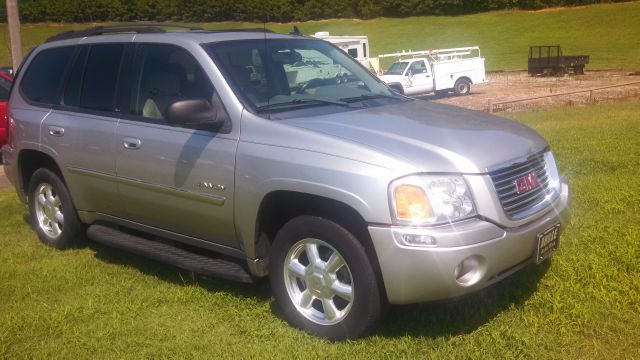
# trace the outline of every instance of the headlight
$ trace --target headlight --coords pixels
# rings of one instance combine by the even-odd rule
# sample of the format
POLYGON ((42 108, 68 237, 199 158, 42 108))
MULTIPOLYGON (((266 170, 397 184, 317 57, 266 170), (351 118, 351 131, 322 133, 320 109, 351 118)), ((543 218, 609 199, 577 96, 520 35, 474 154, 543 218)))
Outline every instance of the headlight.
POLYGON ((390 199, 393 219, 398 223, 413 225, 432 225, 450 222, 470 217, 476 214, 473 200, 467 184, 462 176, 452 175, 414 175, 392 181, 390 188, 390 199))
POLYGON ((560 179, 555 160, 553 155, 551 151, 549 151, 544 154, 547 169, 547 173, 549 178, 549 182, 548 187, 553 190, 554 196, 560 193, 560 179))

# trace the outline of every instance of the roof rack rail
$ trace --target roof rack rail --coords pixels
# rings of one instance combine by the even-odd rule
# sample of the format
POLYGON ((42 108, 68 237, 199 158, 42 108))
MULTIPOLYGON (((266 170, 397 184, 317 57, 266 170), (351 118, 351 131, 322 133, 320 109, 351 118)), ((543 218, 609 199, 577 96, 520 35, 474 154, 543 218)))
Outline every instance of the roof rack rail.
POLYGON ((162 33, 166 32, 163 28, 165 27, 178 28, 189 30, 204 30, 203 28, 194 26, 175 25, 171 24, 154 23, 134 24, 124 24, 97 26, 80 30, 73 30, 62 32, 47 39, 46 42, 48 42, 93 36, 105 34, 128 33, 162 33))
POLYGON ((196 31, 200 32, 209 33, 235 32, 259 32, 274 33, 272 30, 264 28, 233 28, 229 29, 197 29, 196 31))

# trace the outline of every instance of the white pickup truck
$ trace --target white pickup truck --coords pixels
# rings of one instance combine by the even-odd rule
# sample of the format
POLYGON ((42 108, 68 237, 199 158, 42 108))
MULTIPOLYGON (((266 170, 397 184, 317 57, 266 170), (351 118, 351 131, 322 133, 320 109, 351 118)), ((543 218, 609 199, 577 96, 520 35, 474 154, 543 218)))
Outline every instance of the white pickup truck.
POLYGON ((375 63, 379 65, 379 59, 386 57, 402 57, 392 65, 379 78, 399 93, 407 95, 419 95, 433 93, 447 93, 452 90, 456 95, 464 95, 469 94, 471 85, 486 82, 484 59, 480 55, 480 51, 478 47, 463 48, 396 53, 379 55, 375 63), (411 55, 411 58, 403 58, 411 55))

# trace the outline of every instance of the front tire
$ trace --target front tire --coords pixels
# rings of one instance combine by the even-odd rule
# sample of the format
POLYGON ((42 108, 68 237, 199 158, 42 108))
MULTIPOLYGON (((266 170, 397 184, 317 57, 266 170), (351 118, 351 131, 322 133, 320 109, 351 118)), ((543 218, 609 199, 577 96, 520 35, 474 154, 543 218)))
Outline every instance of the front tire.
POLYGON ((66 187, 57 175, 49 169, 42 168, 35 171, 30 180, 28 196, 31 223, 39 238, 45 244, 61 250, 81 244, 83 238, 81 232, 82 227, 66 187))
POLYGON ((381 298, 374 270, 361 243, 348 231, 336 223, 320 217, 308 216, 299 216, 286 223, 278 233, 271 248, 269 271, 272 290, 280 313, 290 324, 314 335, 334 340, 350 339, 360 337, 370 330, 381 315, 381 298))

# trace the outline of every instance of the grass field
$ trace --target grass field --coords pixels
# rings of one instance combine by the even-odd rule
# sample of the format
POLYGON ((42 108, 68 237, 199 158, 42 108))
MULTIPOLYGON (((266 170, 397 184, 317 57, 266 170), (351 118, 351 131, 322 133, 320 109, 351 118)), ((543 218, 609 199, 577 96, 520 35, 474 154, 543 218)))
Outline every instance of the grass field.
MULTIPOLYGON (((640 69, 640 2, 628 3, 595 5, 576 8, 554 9, 534 12, 526 11, 504 11, 462 16, 441 16, 417 17, 401 19, 383 18, 363 21, 355 20, 342 20, 320 21, 291 24, 267 24, 268 28, 278 32, 290 32, 296 24, 304 34, 312 34, 318 31, 328 31, 336 35, 368 35, 372 53, 377 54, 405 50, 420 50, 479 45, 486 59, 487 70, 509 70, 526 69, 528 49, 529 45, 562 45, 566 55, 591 54, 591 62, 587 69, 611 68, 640 69)), ((26 50, 42 42, 48 37, 64 30, 87 27, 92 24, 63 25, 59 24, 24 24, 23 29, 23 44, 26 50)), ((0 30, 0 42, 6 45, 0 47, 0 64, 10 64, 7 29, 3 26, 0 30)), ((262 27, 264 24, 246 23, 200 24, 206 28, 262 27)))
POLYGON ((509 114, 513 118, 535 128, 548 139, 555 150, 561 172, 569 178, 573 193, 573 221, 561 238, 561 249, 549 263, 529 267, 502 282, 455 303, 392 307, 377 331, 366 339, 333 344, 292 329, 274 314, 268 285, 251 286, 201 277, 99 245, 61 252, 41 245, 25 221, 28 209, 18 201, 12 189, 0 190, 0 338, 0 358, 205 358, 447 358, 526 358, 593 359, 640 358, 640 198, 638 174, 640 163, 640 102, 622 103, 509 114))

